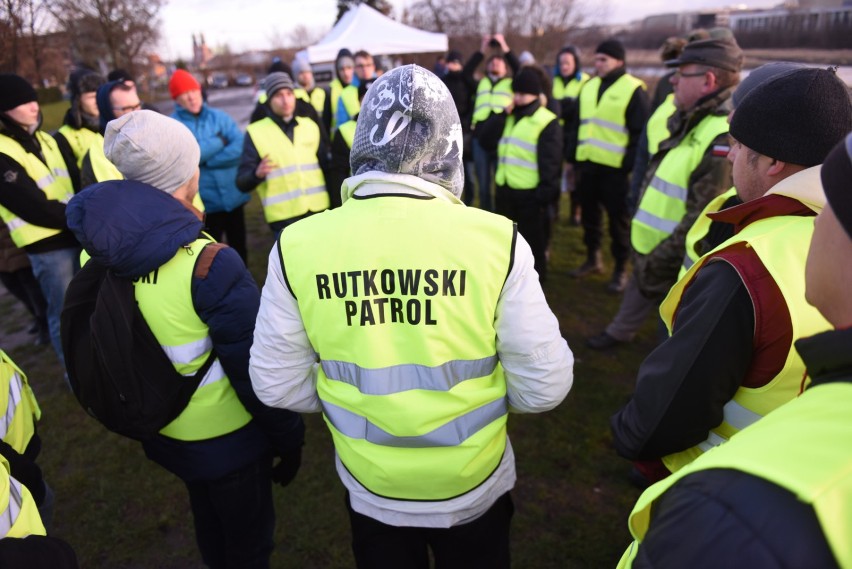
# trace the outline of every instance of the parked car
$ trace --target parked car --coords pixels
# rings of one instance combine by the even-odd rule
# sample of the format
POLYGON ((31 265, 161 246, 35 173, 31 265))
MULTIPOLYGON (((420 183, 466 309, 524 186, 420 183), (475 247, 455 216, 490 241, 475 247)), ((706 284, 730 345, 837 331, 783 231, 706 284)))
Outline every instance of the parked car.
POLYGON ((226 74, 220 73, 216 73, 211 76, 210 83, 210 87, 217 89, 225 88, 228 87, 228 78, 226 74))
POLYGON ((243 73, 236 75, 235 82, 236 86, 251 86, 254 84, 254 80, 252 76, 248 74, 243 73))

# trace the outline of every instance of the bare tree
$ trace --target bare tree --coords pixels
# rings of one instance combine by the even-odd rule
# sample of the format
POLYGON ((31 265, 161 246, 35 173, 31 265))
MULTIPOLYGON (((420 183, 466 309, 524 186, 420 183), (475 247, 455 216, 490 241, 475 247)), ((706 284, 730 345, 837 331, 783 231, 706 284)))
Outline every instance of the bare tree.
POLYGON ((340 20, 349 9, 363 3, 377 10, 385 15, 389 15, 392 10, 392 5, 386 0, 338 0, 338 14, 335 23, 340 20))
POLYGON ((112 67, 127 67, 132 73, 144 50, 151 47, 159 37, 159 27, 158 14, 164 0, 148 0, 144 2, 135 2, 128 0, 55 0, 50 3, 51 12, 61 27, 70 33, 76 54, 79 59, 91 61, 106 59, 112 67))
POLYGON ((289 37, 290 40, 289 45, 296 48, 303 48, 316 43, 325 33, 317 29, 312 29, 302 24, 299 24, 290 32, 289 37))

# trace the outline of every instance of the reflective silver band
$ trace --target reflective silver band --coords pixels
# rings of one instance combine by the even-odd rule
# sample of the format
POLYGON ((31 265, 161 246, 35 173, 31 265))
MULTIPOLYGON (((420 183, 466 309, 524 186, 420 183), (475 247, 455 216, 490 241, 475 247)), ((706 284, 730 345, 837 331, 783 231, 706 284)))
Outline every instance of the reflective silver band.
POLYGON ((581 120, 581 125, 590 123, 595 124, 601 127, 615 132, 621 134, 628 134, 628 129, 624 126, 602 119, 594 117, 590 118, 581 120))
POLYGON ((605 150, 616 154, 623 155, 626 153, 626 149, 624 147, 611 143, 603 141, 596 139, 586 139, 579 143, 580 146, 585 145, 595 146, 605 150))
POLYGON ((639 209, 634 216, 634 220, 642 223, 652 228, 663 232, 670 235, 680 222, 661 218, 650 213, 645 210, 639 209))
POLYGON ((687 188, 675 184, 664 180, 655 175, 649 185, 666 196, 685 202, 687 198, 687 188))

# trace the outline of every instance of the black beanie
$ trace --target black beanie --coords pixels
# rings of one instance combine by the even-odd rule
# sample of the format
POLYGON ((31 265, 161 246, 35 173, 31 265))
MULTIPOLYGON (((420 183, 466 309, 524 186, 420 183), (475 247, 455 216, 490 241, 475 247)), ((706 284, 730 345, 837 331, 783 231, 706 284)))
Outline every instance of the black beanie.
POLYGON ((821 169, 821 179, 827 201, 830 205, 835 215, 845 230, 848 236, 852 239, 852 185, 850 181, 852 177, 852 133, 834 147, 825 160, 821 169))
POLYGON ((730 134, 743 145, 765 156, 793 164, 809 167, 823 163, 830 150, 852 130, 852 104, 845 85, 831 69, 805 68, 784 73, 757 86, 742 99, 733 116, 730 126, 730 134))
POLYGON ((82 93, 96 92, 100 86, 106 82, 104 78, 94 71, 86 68, 79 68, 71 73, 67 84, 67 88, 73 100, 79 97, 82 93))
POLYGON ((15 74, 8 73, 0 74, 0 112, 5 112, 15 108, 26 103, 37 101, 37 93, 30 83, 23 78, 15 74))
POLYGON ((614 39, 610 39, 600 43, 596 49, 595 53, 601 53, 622 61, 625 61, 626 55, 625 49, 623 45, 620 41, 614 39))
POLYGON ((462 53, 457 50, 452 50, 448 52, 448 53, 445 59, 447 63, 455 61, 461 63, 463 58, 462 53))
POLYGON ((528 67, 524 67, 514 78, 512 84, 513 92, 536 95, 540 95, 543 91, 542 83, 538 74, 532 69, 528 67))

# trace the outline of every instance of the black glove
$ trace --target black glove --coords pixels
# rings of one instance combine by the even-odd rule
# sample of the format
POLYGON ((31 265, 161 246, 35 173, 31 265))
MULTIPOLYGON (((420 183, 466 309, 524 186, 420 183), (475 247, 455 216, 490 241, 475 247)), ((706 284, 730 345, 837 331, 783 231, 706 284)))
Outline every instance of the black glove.
POLYGON ((271 473, 271 480, 285 488, 296 476, 301 464, 302 446, 295 449, 278 454, 279 460, 272 468, 271 473))

